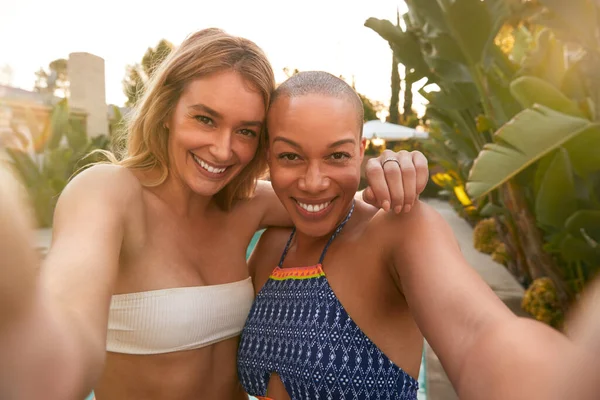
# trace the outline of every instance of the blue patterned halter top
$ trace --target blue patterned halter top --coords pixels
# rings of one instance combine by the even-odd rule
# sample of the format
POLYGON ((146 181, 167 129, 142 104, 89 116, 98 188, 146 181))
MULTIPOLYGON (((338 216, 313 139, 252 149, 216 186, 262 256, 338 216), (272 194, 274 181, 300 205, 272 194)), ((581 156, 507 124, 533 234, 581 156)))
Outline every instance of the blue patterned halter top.
POLYGON ((341 399, 380 399, 417 400, 418 382, 396 365, 365 335, 348 314, 332 290, 323 270, 322 263, 329 246, 342 229, 351 216, 354 208, 354 202, 348 214, 333 233, 322 253, 318 264, 310 267, 282 268, 283 261, 290 246, 295 230, 291 234, 278 265, 255 299, 242 333, 238 354, 238 372, 242 385, 250 395, 261 397, 267 396, 268 381, 273 373, 278 374, 292 400, 341 399))

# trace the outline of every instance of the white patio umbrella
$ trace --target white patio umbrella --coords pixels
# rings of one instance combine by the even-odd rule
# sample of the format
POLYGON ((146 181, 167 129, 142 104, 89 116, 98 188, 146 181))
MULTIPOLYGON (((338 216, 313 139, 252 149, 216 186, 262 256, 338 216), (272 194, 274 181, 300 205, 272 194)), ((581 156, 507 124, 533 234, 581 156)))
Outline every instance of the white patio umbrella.
POLYGON ((420 132, 415 129, 392 123, 379 121, 380 120, 373 120, 365 123, 363 127, 363 138, 371 140, 372 139, 377 138, 390 141, 397 140, 404 140, 412 138, 427 138, 428 136, 427 132, 420 132))

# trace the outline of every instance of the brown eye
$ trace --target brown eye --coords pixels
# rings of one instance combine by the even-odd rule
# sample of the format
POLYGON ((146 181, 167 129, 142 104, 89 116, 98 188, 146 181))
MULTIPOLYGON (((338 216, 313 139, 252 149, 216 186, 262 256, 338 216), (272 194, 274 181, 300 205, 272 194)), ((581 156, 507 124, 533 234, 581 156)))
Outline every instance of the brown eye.
POLYGON ((248 129, 243 129, 239 132, 243 135, 251 137, 256 137, 258 136, 256 132, 252 130, 248 129))
POLYGON ((293 153, 283 153, 278 156, 278 159, 286 161, 295 161, 299 159, 298 155, 293 153))
POLYGON ((214 124, 212 119, 208 117, 200 115, 194 117, 196 120, 203 124, 212 126, 214 124))
POLYGON ((331 159, 332 159, 335 161, 342 161, 350 158, 350 155, 347 153, 341 152, 337 152, 330 155, 331 159))

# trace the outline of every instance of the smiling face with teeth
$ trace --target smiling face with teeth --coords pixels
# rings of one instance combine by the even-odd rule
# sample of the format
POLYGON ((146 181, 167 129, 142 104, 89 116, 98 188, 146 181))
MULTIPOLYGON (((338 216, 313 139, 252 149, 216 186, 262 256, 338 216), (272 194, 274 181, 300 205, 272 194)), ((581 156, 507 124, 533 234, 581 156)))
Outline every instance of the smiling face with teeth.
POLYGON ((171 177, 182 182, 198 195, 213 196, 221 190, 251 162, 256 153, 266 111, 263 96, 238 73, 234 71, 225 71, 192 81, 186 86, 167 125, 169 130, 168 149, 171 177))
POLYGON ((360 170, 364 149, 360 136, 360 127, 357 126, 355 106, 346 99, 317 94, 307 94, 295 97, 282 96, 272 104, 268 117, 269 144, 268 157, 272 185, 276 193, 290 214, 298 232, 314 237, 328 236, 347 213, 357 190, 360 180, 360 170))

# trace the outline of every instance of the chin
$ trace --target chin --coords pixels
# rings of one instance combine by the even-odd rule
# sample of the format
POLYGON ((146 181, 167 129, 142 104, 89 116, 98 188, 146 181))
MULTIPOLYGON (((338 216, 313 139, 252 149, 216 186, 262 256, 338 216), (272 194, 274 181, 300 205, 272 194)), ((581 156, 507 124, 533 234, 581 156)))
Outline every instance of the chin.
POLYGON ((346 216, 347 208, 345 203, 342 209, 343 198, 338 197, 331 202, 330 209, 317 212, 310 213, 302 209, 294 199, 289 200, 287 209, 298 231, 305 235, 316 238, 328 236, 333 232, 346 216))
POLYGON ((216 180, 212 179, 208 179, 196 173, 189 177, 188 185, 193 192, 199 195, 206 196, 213 196, 220 192, 226 186, 236 177, 240 170, 230 171, 227 177, 223 177, 223 179, 216 180))
POLYGON ((315 238, 320 238, 328 236, 332 233, 336 226, 331 224, 322 224, 308 223, 302 220, 297 222, 296 227, 298 231, 307 236, 315 238))

